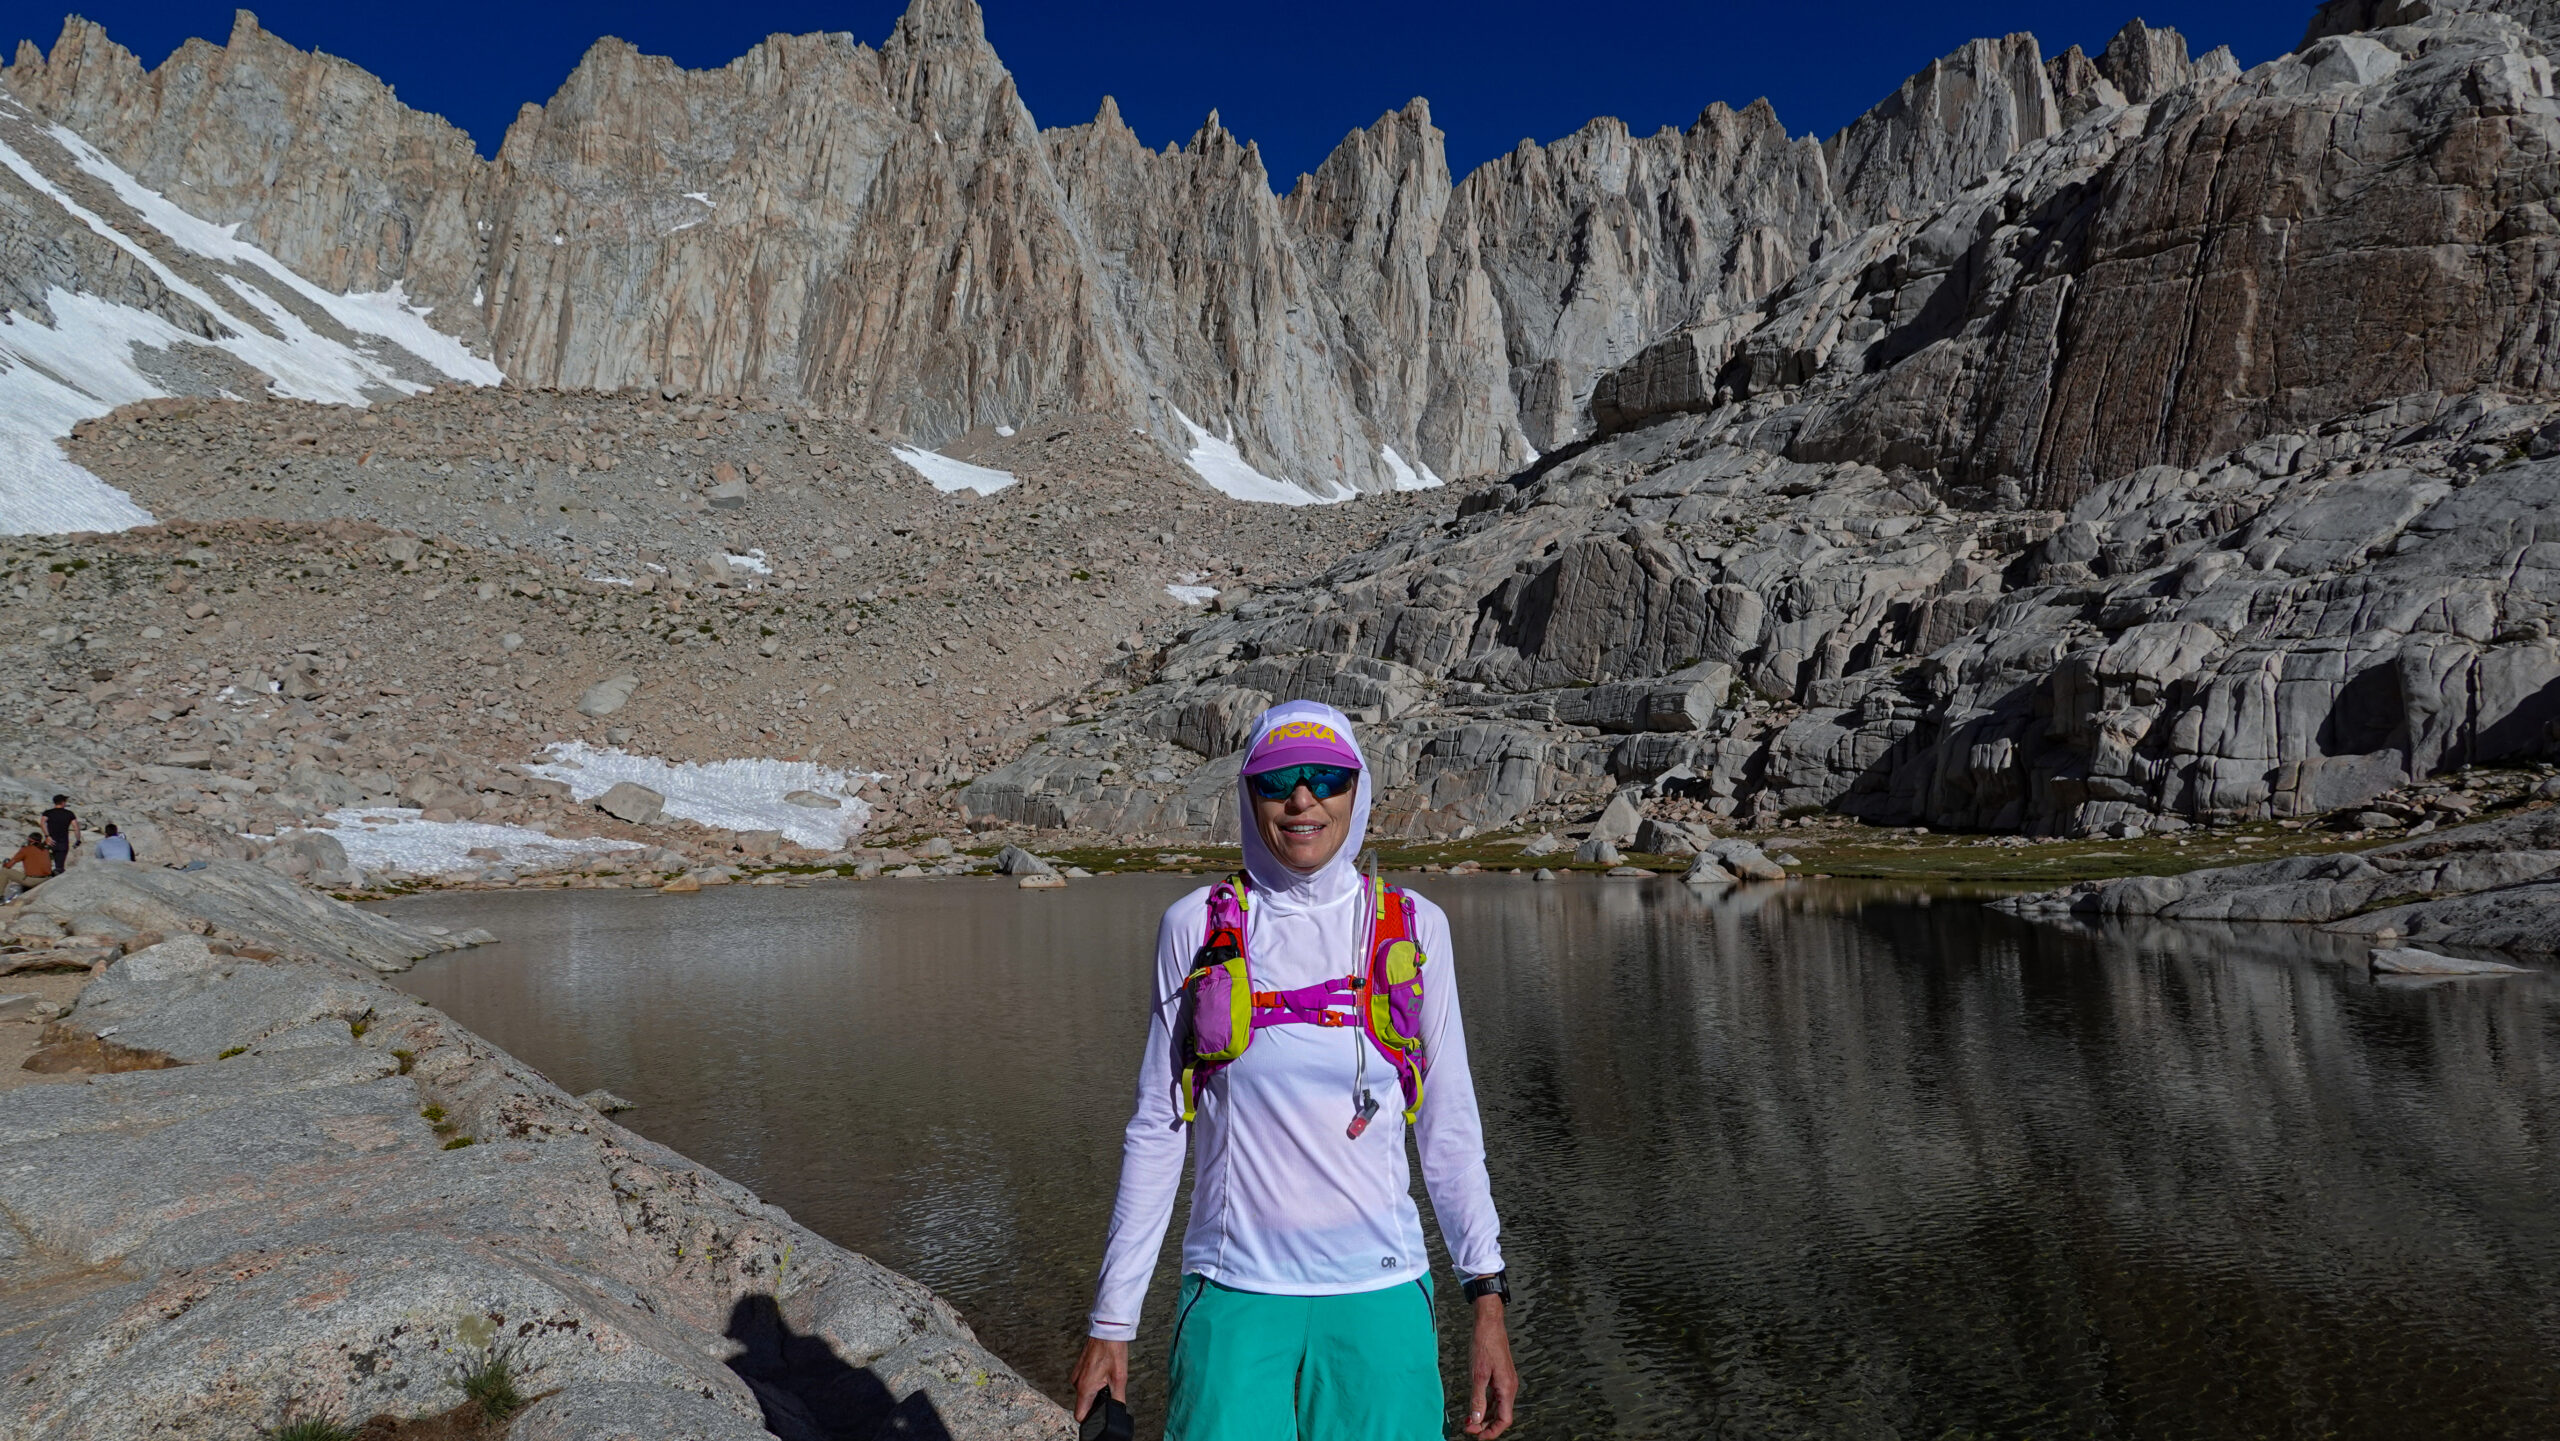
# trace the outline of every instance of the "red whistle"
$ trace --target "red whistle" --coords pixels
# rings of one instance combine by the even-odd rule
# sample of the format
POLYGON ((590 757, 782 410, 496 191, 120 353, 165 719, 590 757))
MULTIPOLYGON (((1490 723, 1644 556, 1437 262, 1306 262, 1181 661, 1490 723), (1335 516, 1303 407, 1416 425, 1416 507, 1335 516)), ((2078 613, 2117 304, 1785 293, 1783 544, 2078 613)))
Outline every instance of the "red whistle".
POLYGON ((1355 1116, 1347 1128, 1347 1137, 1356 1140, 1365 1132, 1379 1108, 1373 1096, 1364 1092, 1359 1103, 1355 1116))

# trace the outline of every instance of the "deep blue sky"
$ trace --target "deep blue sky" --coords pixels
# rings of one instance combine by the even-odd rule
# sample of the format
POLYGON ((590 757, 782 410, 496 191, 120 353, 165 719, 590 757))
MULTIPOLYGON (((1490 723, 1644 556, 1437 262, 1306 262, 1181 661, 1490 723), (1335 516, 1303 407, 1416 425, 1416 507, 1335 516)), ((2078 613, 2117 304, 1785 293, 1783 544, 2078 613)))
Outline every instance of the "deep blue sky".
MULTIPOLYGON (((2228 43, 2246 67, 2286 51, 2300 38, 2311 0, 1987 0, 1951 5, 1919 0, 1616 0, 1313 0, 1221 6, 1178 0, 984 0, 990 37, 1044 126, 1084 122, 1107 92, 1149 144, 1186 139, 1212 107, 1241 136, 1258 142, 1281 189, 1319 162, 1346 132, 1417 95, 1429 97, 1458 175, 1526 138, 1552 140, 1598 115, 1617 115, 1639 131, 1688 123, 1708 102, 1770 98, 1790 132, 1828 134, 1893 90, 1906 75, 1973 36, 2032 30, 2049 56, 2076 42, 2094 54, 2131 15, 2184 32, 2196 53, 2228 43)), ((742 0, 697 4, 444 0, 396 5, 343 0, 269 0, 254 7, 271 33, 354 60, 392 83, 407 103, 445 115, 492 152, 521 102, 546 100, 593 39, 608 32, 692 67, 723 64, 769 33, 843 29, 876 46, 906 0, 742 0)), ((221 41, 231 29, 231 5, 214 0, 83 0, 82 11, 153 65, 191 34, 221 41)), ((64 11, 41 0, 0 0, 0 44, 28 37, 49 48, 64 11)))

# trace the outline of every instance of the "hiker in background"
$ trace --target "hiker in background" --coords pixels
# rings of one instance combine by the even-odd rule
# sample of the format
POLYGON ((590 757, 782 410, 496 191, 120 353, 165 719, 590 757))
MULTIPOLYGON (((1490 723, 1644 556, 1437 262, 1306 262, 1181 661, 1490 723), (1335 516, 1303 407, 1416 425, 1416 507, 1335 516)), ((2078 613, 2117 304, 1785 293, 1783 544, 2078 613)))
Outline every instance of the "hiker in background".
POLYGON ((67 795, 56 794, 53 798, 52 807, 42 813, 41 818, 50 840, 53 873, 59 873, 68 866, 71 851, 77 843, 83 825, 78 816, 69 808, 67 795))
POLYGON ((1128 1352, 1190 1150, 1194 1176, 1172 1331, 1165 1441, 1319 1438, 1323 1441, 1420 1441, 1446 1434, 1430 1263, 1407 1164, 1409 1127, 1440 1230, 1463 1284, 1472 1346, 1462 1429, 1468 1437, 1498 1437, 1511 1425, 1518 1385, 1506 1328, 1507 1286, 1444 913, 1429 901, 1357 869, 1374 795, 1347 717, 1330 706, 1290 701, 1263 714, 1238 779, 1244 873, 1174 902, 1159 925, 1151 1014, 1098 1293, 1073 1385, 1080 1420, 1107 1390, 1127 1396, 1128 1352))
POLYGON ((30 832, 26 842, 11 858, 7 866, 0 871, 0 899, 12 898, 21 891, 53 876, 52 853, 42 832, 30 832))
POLYGON ((134 862, 136 857, 129 839, 122 835, 117 824, 109 823, 104 826, 96 853, 99 860, 134 862))

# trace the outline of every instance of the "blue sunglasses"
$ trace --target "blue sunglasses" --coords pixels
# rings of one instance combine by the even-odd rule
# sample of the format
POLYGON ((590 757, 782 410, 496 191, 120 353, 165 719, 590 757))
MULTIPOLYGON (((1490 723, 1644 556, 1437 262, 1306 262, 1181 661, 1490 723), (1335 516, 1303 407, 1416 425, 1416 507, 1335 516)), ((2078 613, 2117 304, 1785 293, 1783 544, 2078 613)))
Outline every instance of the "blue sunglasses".
POLYGON ((1356 785, 1360 773, 1356 768, 1334 765, 1309 763, 1285 767, 1246 776, 1247 783, 1256 797, 1267 800, 1285 800, 1300 786, 1304 785, 1316 800, 1326 800, 1350 790, 1356 785))

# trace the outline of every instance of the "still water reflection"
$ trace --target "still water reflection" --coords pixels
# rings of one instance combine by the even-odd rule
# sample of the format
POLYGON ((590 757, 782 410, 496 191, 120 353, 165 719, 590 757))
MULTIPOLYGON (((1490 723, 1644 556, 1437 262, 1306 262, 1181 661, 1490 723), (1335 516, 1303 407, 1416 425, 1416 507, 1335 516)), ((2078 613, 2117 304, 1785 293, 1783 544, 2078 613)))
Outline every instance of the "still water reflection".
MULTIPOLYGON (((1491 878, 1416 878, 1451 914, 1516 1304, 1528 1437, 2550 1437, 2560 1432, 2560 987, 2551 979, 2377 986, 2307 937, 2262 929, 2059 932, 1909 889, 1816 882, 1697 899, 1674 883, 1491 878)), ((1054 1394, 1063 1392, 1111 1202, 1157 912, 1196 880, 1122 876, 1042 894, 983 880, 726 890, 685 898, 610 892, 428 897, 396 904, 413 918, 489 926, 507 943, 421 965, 403 983, 575 1091, 602 1085, 641 1104, 623 1121, 754 1188, 814 1229, 924 1280, 960 1307, 990 1346, 1054 1394)), ((1170 1240, 1133 1372, 1142 1417, 1157 1413, 1173 1265, 1170 1240)), ((1464 1365, 1456 1288, 1442 1288, 1451 1375, 1464 1365)))

